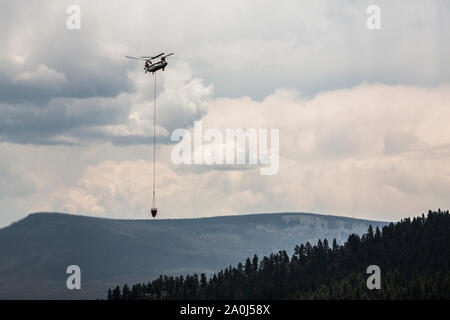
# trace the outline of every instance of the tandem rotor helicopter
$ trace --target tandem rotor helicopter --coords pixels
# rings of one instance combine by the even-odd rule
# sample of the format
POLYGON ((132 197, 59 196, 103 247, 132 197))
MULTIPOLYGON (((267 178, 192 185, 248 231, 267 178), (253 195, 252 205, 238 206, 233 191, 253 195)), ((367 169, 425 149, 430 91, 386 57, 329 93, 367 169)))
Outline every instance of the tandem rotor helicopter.
POLYGON ((166 58, 174 54, 175 53, 171 53, 164 56, 164 52, 160 54, 155 56, 146 56, 138 57, 126 56, 127 58, 132 59, 145 61, 145 63, 144 67, 145 73, 150 72, 153 74, 157 71, 161 69, 164 71, 165 67, 169 64, 166 62, 166 58), (159 58, 160 56, 160 61, 153 63, 152 64, 152 60, 159 58))
POLYGON ((162 53, 155 56, 146 56, 138 57, 126 56, 126 58, 145 61, 144 69, 145 73, 150 72, 155 75, 154 80, 154 112, 153 135, 153 204, 151 210, 151 214, 154 219, 157 214, 156 199, 156 169, 155 165, 156 161, 156 130, 155 132, 156 124, 156 76, 155 72, 156 72, 162 68, 162 72, 168 64, 166 58, 174 54, 172 53, 165 55, 162 53), (153 60, 158 58, 161 60, 152 64, 152 60, 153 60))

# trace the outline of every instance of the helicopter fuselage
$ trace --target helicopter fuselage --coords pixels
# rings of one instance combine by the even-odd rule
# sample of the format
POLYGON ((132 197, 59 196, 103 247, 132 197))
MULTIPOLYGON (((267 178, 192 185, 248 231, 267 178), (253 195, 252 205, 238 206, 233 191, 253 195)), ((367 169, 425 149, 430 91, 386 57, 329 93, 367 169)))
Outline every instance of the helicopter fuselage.
POLYGON ((165 61, 161 61, 153 64, 147 64, 145 65, 144 70, 147 72, 151 72, 153 73, 161 69, 165 70, 164 69, 167 65, 168 63, 165 61))

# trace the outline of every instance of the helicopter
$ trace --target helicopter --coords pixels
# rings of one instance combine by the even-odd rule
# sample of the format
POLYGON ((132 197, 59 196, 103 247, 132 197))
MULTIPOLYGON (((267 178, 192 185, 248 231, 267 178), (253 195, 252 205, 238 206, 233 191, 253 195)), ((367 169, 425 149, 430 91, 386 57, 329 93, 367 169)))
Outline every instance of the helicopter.
POLYGON ((163 53, 160 54, 155 56, 146 56, 138 57, 126 56, 126 58, 145 61, 145 63, 144 67, 145 73, 150 72, 153 74, 157 71, 161 69, 164 71, 165 67, 169 64, 166 62, 166 58, 174 54, 175 53, 172 53, 165 55, 163 53), (153 63, 151 61, 158 58, 160 58, 160 61, 153 63))
POLYGON ((156 169, 155 165, 156 161, 156 131, 155 133, 156 124, 156 76, 155 72, 161 69, 164 71, 165 67, 169 64, 166 62, 166 58, 174 54, 175 53, 166 54, 162 53, 155 56, 146 56, 138 57, 126 56, 126 58, 145 61, 144 69, 145 73, 150 72, 155 75, 154 80, 154 115, 153 120, 154 118, 153 129, 153 147, 154 151, 153 153, 154 157, 153 162, 153 205, 151 209, 151 214, 154 219, 157 214, 158 210, 155 205, 156 177, 156 169), (158 58, 161 59, 157 62, 153 63, 151 61, 158 58))

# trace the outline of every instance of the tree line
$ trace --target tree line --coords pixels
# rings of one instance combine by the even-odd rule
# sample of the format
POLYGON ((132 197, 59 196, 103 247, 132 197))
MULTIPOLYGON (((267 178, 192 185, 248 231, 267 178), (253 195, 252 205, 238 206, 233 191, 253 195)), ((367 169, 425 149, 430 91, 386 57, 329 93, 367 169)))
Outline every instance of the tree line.
POLYGON ((335 238, 330 244, 327 239, 318 240, 317 244, 306 243, 295 246, 292 257, 284 250, 260 258, 255 255, 234 267, 230 266, 208 277, 203 273, 183 276, 161 276, 147 283, 119 286, 108 290, 107 300, 153 299, 316 299, 450 299, 450 212, 439 210, 412 219, 407 218, 395 223, 390 223, 381 229, 370 226, 364 235, 351 234, 343 245, 339 245, 335 238), (369 265, 378 265, 381 270, 381 289, 369 290, 366 285, 366 270, 369 265))

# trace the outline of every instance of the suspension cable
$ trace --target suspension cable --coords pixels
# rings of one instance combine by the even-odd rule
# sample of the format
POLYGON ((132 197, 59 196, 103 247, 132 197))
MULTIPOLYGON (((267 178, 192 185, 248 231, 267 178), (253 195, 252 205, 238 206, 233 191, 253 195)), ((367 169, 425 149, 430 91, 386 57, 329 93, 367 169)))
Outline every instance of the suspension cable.
POLYGON ((154 116, 153 135, 153 184, 153 208, 156 208, 155 197, 156 182, 155 178, 156 174, 155 168, 156 156, 156 71, 154 74, 154 116))

